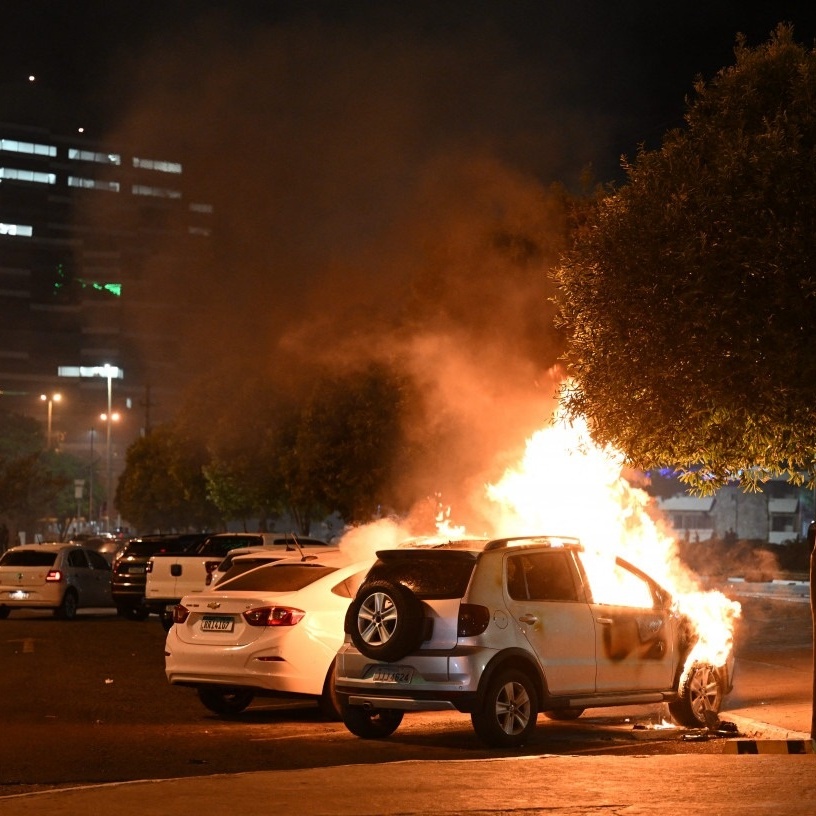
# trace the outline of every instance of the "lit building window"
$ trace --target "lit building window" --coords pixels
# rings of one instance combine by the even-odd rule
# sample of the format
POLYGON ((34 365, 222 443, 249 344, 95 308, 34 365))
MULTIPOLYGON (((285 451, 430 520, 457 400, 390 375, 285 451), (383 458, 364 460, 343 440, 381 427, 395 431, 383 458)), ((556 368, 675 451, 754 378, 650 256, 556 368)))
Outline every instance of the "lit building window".
POLYGON ((7 139, 0 139, 0 150, 13 152, 52 157, 56 157, 57 150, 54 146, 23 142, 7 139))
POLYGON ((183 197, 180 191, 164 188, 141 185, 133 185, 132 192, 135 195, 152 196, 156 197, 177 199, 183 197))
POLYGON ((213 207, 211 204, 197 203, 189 203, 189 210, 195 212, 211 214, 213 213, 213 207))
POLYGON ((120 183, 113 181, 104 181, 72 176, 68 176, 68 186, 89 189, 95 189, 115 192, 119 192, 120 188, 120 183))
POLYGON ((0 235, 4 235, 26 237, 31 237, 33 234, 33 228, 29 225, 9 224, 0 222, 0 235))
POLYGON ((56 175, 53 173, 48 173, 16 168, 4 168, 0 167, 0 180, 5 179, 46 184, 56 184, 56 175))
POLYGON ((181 163, 156 160, 133 157, 133 166, 137 168, 157 171, 162 172, 179 174, 183 172, 181 163))
POLYGON ((96 163, 121 165, 121 155, 113 153, 104 153, 78 149, 74 148, 69 148, 68 153, 69 159, 74 160, 95 162, 96 163))

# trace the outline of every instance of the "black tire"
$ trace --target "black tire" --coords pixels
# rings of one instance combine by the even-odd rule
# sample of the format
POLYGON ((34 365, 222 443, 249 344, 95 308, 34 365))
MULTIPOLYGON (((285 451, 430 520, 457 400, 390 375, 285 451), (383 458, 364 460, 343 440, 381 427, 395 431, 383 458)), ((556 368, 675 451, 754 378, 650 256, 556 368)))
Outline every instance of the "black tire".
POLYGON ((543 713, 548 718, 555 721, 572 721, 578 719, 583 713, 585 709, 581 708, 564 708, 545 711, 543 713))
POLYGON ((202 703, 207 709, 220 716, 231 717, 241 713, 251 704, 255 696, 255 692, 247 688, 203 685, 197 687, 198 696, 202 703))
POLYGON ((472 725, 478 737, 490 747, 512 748, 525 744, 535 730, 538 711, 538 694, 534 683, 528 674, 519 669, 510 668, 497 673, 488 683, 479 706, 471 715, 472 725))
POLYGON ((78 597, 74 590, 69 588, 66 591, 59 606, 54 611, 54 616, 63 620, 72 620, 76 617, 78 605, 78 597))
POLYGON ((164 611, 160 613, 160 618, 161 624, 165 632, 169 632, 173 625, 173 614, 164 611))
POLYGON ((335 675, 336 661, 333 660, 326 677, 324 684, 323 690, 318 702, 320 712, 325 719, 333 721, 339 721, 343 719, 341 703, 336 693, 335 686, 335 675))
POLYGON ((393 662, 416 650, 424 638, 424 613, 421 601, 406 586, 386 581, 371 581, 363 585, 350 605, 346 619, 346 629, 357 649, 365 656, 380 661, 393 662))
POLYGON ((8 618, 8 617, 11 611, 9 607, 4 606, 0 606, 0 620, 8 618))
POLYGON ((368 709, 358 706, 343 706, 342 715, 343 721, 347 729, 353 734, 364 739, 382 739, 391 735, 399 727, 404 715, 404 711, 395 709, 368 709))
POLYGON ((680 725, 691 728, 702 728, 707 727, 709 720, 718 718, 724 695, 722 682, 716 670, 709 664, 695 664, 682 681, 678 700, 668 704, 671 717, 680 725))
POLYGON ((123 608, 123 616, 130 620, 137 621, 143 621, 147 619, 149 615, 149 613, 147 609, 143 607, 132 606, 128 606, 123 608))

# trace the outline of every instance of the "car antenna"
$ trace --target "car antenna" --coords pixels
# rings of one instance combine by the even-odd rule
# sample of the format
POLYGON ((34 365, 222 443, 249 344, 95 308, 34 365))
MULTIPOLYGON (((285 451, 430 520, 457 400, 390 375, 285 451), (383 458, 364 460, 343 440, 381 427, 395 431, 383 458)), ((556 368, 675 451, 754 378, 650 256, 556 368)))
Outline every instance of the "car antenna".
MULTIPOLYGON (((295 548, 300 556, 301 561, 316 560, 317 556, 313 555, 307 555, 299 543, 296 536, 294 532, 289 533, 295 548)), ((293 548, 287 545, 287 550, 291 551, 293 548)))

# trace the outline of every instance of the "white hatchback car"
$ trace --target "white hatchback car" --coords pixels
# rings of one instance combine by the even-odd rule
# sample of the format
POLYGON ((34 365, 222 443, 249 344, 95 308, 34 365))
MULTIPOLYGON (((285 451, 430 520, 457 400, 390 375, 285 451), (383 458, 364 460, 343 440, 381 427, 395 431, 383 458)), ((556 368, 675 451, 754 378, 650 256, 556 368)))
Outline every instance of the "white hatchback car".
POLYGON ((195 687, 204 706, 222 717, 242 712, 257 696, 305 696, 317 699, 324 716, 339 719, 339 708, 334 693, 334 659, 343 638, 343 623, 347 608, 372 561, 348 565, 348 560, 327 554, 316 560, 287 559, 261 564, 224 579, 214 588, 184 597, 175 610, 174 623, 166 637, 165 670, 170 684, 195 687))
POLYGON ((0 557, 0 619, 7 617, 12 609, 53 609, 55 616, 65 619, 73 619, 79 607, 109 607, 113 605, 111 594, 111 567, 107 560, 96 551, 74 543, 55 542, 49 543, 18 545, 8 550, 0 557))

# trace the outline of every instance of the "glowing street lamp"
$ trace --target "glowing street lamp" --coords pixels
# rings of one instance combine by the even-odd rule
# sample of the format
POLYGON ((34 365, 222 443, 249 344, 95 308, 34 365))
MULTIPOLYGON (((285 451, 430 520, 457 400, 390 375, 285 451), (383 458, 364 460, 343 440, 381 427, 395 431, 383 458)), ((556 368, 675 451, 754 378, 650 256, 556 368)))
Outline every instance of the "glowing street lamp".
POLYGON ((103 377, 107 379, 107 410, 105 417, 107 428, 107 507, 106 530, 109 531, 110 510, 112 499, 112 470, 111 447, 111 424, 113 420, 112 401, 112 379, 122 379, 124 376, 122 368, 107 363, 102 366, 87 367, 83 366, 58 366, 58 375, 68 377, 103 377))
POLYGON ((40 396, 41 401, 47 402, 47 450, 51 451, 52 445, 52 419, 53 403, 61 400, 61 393, 54 393, 50 395, 42 394, 40 396))

